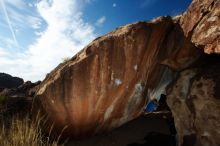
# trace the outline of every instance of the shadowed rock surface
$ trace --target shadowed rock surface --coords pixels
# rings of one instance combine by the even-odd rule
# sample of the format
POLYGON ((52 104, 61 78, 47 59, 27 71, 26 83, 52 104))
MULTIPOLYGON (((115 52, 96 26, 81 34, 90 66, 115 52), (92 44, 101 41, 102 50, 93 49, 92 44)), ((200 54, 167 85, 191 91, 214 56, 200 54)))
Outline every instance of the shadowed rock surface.
POLYGON ((220 146, 220 116, 220 79, 220 57, 215 55, 205 57, 203 63, 198 67, 193 68, 182 71, 179 75, 178 79, 173 82, 172 88, 170 88, 167 97, 167 101, 170 108, 174 116, 176 129, 179 137, 179 142, 184 146, 192 145, 199 146, 203 145, 205 146, 209 145, 214 146, 220 146))
MULTIPOLYGON (((205 55, 202 59, 198 60, 199 64, 186 70, 181 71, 176 79, 167 87, 168 91, 167 100, 169 106, 173 114, 175 121, 175 125, 178 135, 179 145, 184 146, 209 146, 220 146, 219 138, 220 140, 220 117, 219 119, 220 111, 220 96, 219 92, 220 90, 219 81, 220 55, 205 55)), ((180 23, 186 37, 190 39, 197 46, 207 54, 220 54, 220 0, 194 0, 187 10, 180 19, 180 23)))
POLYGON ((120 127, 113 130, 107 133, 103 133, 89 138, 87 139, 76 141, 70 141, 64 146, 86 146, 90 145, 95 146, 163 146, 161 145, 170 146, 175 146, 176 142, 175 140, 175 136, 170 129, 169 122, 170 124, 172 120, 172 116, 170 112, 162 113, 164 112, 159 112, 157 113, 152 113, 144 115, 141 116, 136 119, 129 122, 120 127))

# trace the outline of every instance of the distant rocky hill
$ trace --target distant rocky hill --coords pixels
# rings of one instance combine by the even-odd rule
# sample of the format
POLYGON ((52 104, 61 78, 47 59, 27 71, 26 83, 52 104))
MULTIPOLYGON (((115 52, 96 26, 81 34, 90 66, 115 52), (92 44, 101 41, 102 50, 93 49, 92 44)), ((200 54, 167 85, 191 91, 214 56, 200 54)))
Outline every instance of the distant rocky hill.
POLYGON ((0 92, 5 88, 15 88, 23 84, 24 82, 24 80, 20 78, 16 77, 12 77, 11 75, 4 73, 0 73, 0 92))
POLYGON ((39 81, 35 83, 29 82, 31 81, 24 82, 22 78, 16 77, 12 77, 11 75, 4 73, 0 73, 0 124, 3 122, 10 123, 13 118, 18 116, 25 117, 30 114, 31 107, 32 105, 32 101, 39 84, 40 84, 40 81, 39 81))

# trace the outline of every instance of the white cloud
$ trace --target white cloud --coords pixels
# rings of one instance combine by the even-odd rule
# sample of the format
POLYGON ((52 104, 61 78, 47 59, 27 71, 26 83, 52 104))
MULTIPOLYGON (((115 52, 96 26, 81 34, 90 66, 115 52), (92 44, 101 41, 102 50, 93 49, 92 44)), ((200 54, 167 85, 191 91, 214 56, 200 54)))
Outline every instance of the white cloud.
POLYGON ((61 62, 62 62, 62 58, 73 56, 95 37, 94 30, 93 26, 85 22, 82 18, 82 13, 79 4, 79 0, 65 0, 65 2, 62 0, 57 0, 51 1, 45 0, 41 0, 37 5, 38 12, 47 24, 47 27, 45 31, 41 33, 41 34, 34 43, 31 44, 25 52, 21 53, 13 54, 14 59, 4 58, 0 58, 0 70, 9 73, 13 75, 22 77, 26 80, 30 80, 35 81, 41 79, 61 62))
POLYGON ((114 7, 117 7, 117 4, 115 3, 114 2, 112 6, 114 7))
POLYGON ((99 27, 103 26, 104 22, 105 24, 106 18, 107 17, 103 16, 99 18, 96 23, 96 26, 100 26, 99 27))
MULTIPOLYGON (((22 29, 26 29, 27 27, 30 28, 39 29, 41 26, 42 22, 42 18, 39 17, 41 16, 38 16, 31 11, 33 11, 33 7, 31 10, 27 9, 26 8, 25 4, 23 8, 25 10, 19 10, 18 12, 17 8, 15 9, 16 8, 10 6, 11 4, 6 3, 7 5, 6 4, 7 10, 7 12, 9 16, 9 20, 10 20, 12 26, 15 27, 16 27, 22 30, 22 29)), ((4 1, 2 0, 0 0, 0 1, 4 1)))

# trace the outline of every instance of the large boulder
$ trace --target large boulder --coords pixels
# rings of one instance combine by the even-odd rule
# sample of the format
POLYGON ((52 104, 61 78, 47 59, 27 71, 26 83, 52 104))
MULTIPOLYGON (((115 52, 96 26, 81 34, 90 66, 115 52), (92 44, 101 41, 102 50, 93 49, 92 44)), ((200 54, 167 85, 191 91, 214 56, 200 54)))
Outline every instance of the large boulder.
POLYGON ((165 92, 165 88, 170 82, 174 76, 175 71, 179 71, 187 67, 200 57, 199 50, 185 37, 180 25, 170 17, 161 17, 149 22, 140 22, 121 27, 102 37, 96 39, 70 60, 65 63, 61 64, 50 73, 42 83, 36 97, 36 104, 38 108, 41 105, 42 114, 46 114, 49 126, 52 122, 57 131, 61 131, 66 124, 68 127, 63 134, 76 138, 82 137, 95 134, 99 132, 110 130, 138 117, 143 112, 146 102, 150 99, 155 98, 159 98, 161 94, 165 92), (171 71, 167 66, 168 64, 172 69, 171 71))
POLYGON ((62 131, 65 126, 69 126, 63 133, 76 139, 77 138, 95 134, 99 132, 110 130, 140 116, 146 103, 151 99, 158 99, 161 94, 167 94, 168 105, 173 114, 178 135, 178 139, 179 145, 199 146, 204 145, 218 146, 220 123, 218 116, 219 114, 219 69, 220 67, 218 55, 212 55, 208 56, 204 54, 220 54, 219 39, 220 32, 219 29, 220 0, 194 0, 187 11, 181 16, 173 18, 167 17, 161 17, 149 22, 140 22, 121 27, 102 37, 96 39, 75 56, 68 61, 61 64, 51 72, 41 84, 36 97, 36 104, 47 118, 47 125, 54 125, 56 132, 62 131))

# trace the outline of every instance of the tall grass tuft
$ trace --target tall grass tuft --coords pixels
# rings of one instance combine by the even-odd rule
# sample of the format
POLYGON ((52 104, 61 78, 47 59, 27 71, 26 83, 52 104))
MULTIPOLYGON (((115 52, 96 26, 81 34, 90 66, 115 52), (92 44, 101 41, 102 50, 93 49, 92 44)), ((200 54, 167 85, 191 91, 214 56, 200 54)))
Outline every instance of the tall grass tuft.
POLYGON ((14 118, 11 123, 10 126, 3 124, 0 125, 0 146, 62 146, 65 144, 58 144, 60 137, 54 138, 50 137, 50 133, 48 137, 46 137, 44 136, 42 131, 40 127, 40 121, 43 119, 38 118, 34 121, 32 121, 28 118, 21 119, 17 118, 14 118))

